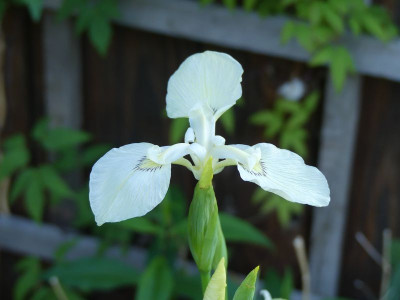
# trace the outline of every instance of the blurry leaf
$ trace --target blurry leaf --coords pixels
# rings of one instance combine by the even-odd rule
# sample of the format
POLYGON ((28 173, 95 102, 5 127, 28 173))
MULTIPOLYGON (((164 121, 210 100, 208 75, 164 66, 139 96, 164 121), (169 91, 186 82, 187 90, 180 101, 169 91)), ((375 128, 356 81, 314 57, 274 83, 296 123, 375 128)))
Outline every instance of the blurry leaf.
POLYGON ((358 36, 361 32, 361 26, 357 18, 353 17, 350 17, 348 23, 349 21, 349 26, 354 35, 358 36))
POLYGON ((3 2, 0 2, 0 22, 2 22, 4 15, 7 9, 9 4, 5 1, 1 1, 3 2))
POLYGON ((334 54, 331 61, 330 68, 330 72, 332 80, 337 92, 341 90, 344 84, 347 74, 356 71, 350 54, 346 48, 342 47, 336 47, 334 54))
POLYGON ((255 269, 251 271, 243 281, 236 292, 233 298, 233 300, 253 300, 254 295, 256 287, 255 286, 256 284, 259 267, 256 267, 255 269))
POLYGON ((278 298, 289 299, 292 292, 294 288, 292 271, 289 269, 285 269, 285 273, 282 277, 273 269, 268 269, 265 275, 264 281, 265 287, 271 294, 272 298, 278 298))
POLYGON ((321 2, 314 1, 310 3, 309 14, 309 19, 311 23, 315 25, 316 24, 320 23, 321 19, 322 19, 322 15, 324 4, 321 2))
POLYGON ((150 299, 165 300, 170 300, 173 288, 173 281, 171 271, 164 257, 156 257, 150 263, 141 277, 137 287, 136 295, 135 300, 146 300, 150 299))
POLYGON ((103 18, 97 17, 92 20, 89 26, 89 37, 92 43, 100 55, 105 56, 111 41, 112 32, 112 28, 111 24, 109 20, 103 18))
POLYGON ((62 150, 70 147, 74 147, 86 142, 90 140, 91 138, 90 134, 82 131, 65 128, 55 128, 53 129, 49 128, 49 123, 47 119, 43 119, 38 122, 37 123, 32 131, 32 135, 34 139, 38 141, 45 149, 50 150, 62 150))
POLYGON ((296 113, 300 111, 301 107, 299 102, 286 100, 287 99, 279 99, 275 104, 275 110, 280 113, 296 113))
POLYGON ((74 195, 74 193, 60 176, 54 169, 51 165, 44 165, 39 168, 39 173, 44 186, 52 193, 53 193, 58 196, 63 197, 70 197, 74 195))
POLYGON ((313 51, 315 46, 313 42, 313 28, 312 28, 307 24, 297 24, 296 29, 296 36, 301 46, 303 47, 308 51, 313 51))
POLYGON ((284 299, 289 299, 295 287, 294 284, 294 280, 292 271, 290 269, 286 268, 280 285, 280 297, 284 299))
POLYGON ((57 14, 58 19, 62 20, 70 16, 76 12, 76 11, 80 11, 85 4, 85 1, 79 0, 64 0, 62 3, 61 7, 58 9, 57 14))
POLYGON ((173 275, 176 283, 180 283, 174 285, 174 294, 178 294, 179 295, 184 296, 192 300, 199 300, 203 299, 202 294, 202 290, 200 278, 198 275, 196 276, 191 275, 180 272, 177 273, 173 275))
POLYGON ((27 7, 31 17, 35 22, 39 21, 42 14, 43 4, 43 0, 17 0, 16 2, 24 5, 27 7))
POLYGON ((76 237, 64 242, 59 246, 57 248, 54 254, 55 261, 58 263, 62 262, 64 260, 65 256, 77 243, 79 239, 76 237))
POLYGON ((340 16, 334 11, 329 8, 327 5, 323 11, 323 14, 326 21, 337 33, 342 33, 344 29, 344 24, 340 16))
POLYGON ((237 4, 237 0, 222 0, 223 4, 229 9, 233 9, 235 8, 237 4))
POLYGON ((285 227, 288 225, 292 217, 301 214, 303 210, 303 206, 301 204, 288 201, 275 194, 267 192, 261 189, 257 189, 253 197, 253 201, 256 202, 262 203, 261 211, 264 213, 276 212, 279 221, 282 226, 285 227))
POLYGON ((362 22, 363 26, 366 30, 368 32, 378 38, 384 41, 386 36, 380 24, 378 19, 371 14, 369 13, 363 13, 360 21, 362 22))
POLYGON ((350 7, 352 1, 346 0, 328 0, 329 6, 333 9, 337 11, 338 13, 343 14, 347 13, 349 11, 350 7))
POLYGON ((40 263, 38 259, 32 257, 28 257, 19 261, 16 266, 17 270, 23 274, 19 276, 13 290, 15 300, 22 300, 26 298, 28 294, 32 291, 32 289, 36 287, 40 280, 40 269, 41 271, 40 263))
POLYGON ((391 278, 391 282, 389 290, 389 294, 387 298, 389 300, 396 300, 400 298, 400 265, 396 265, 398 266, 393 270, 393 274, 391 278))
POLYGON ((220 213, 220 219, 222 230, 224 234, 226 240, 230 242, 239 242, 252 244, 266 247, 267 248, 273 248, 272 242, 260 231, 248 222, 227 214, 220 213))
POLYGON ((61 263, 54 266, 47 270, 44 275, 45 279, 48 279, 52 276, 56 276, 65 286, 83 291, 104 290, 108 290, 124 286, 130 286, 138 281, 139 273, 128 265, 117 260, 103 257, 89 257, 61 263))
POLYGON ((215 0, 200 0, 200 3, 203 5, 207 5, 211 3, 215 2, 215 0))
POLYGON ((229 135, 233 135, 234 134, 235 126, 235 116, 233 108, 230 108, 223 114, 221 116, 219 120, 220 120, 222 125, 225 130, 229 135))
POLYGON ((162 228, 159 226, 153 223, 148 219, 145 217, 137 217, 139 218, 134 218, 121 222, 120 221, 117 225, 122 228, 131 230, 135 232, 142 233, 157 235, 158 235, 162 232, 162 228))
POLYGON ((312 58, 310 62, 310 65, 314 67, 326 64, 331 61, 333 54, 333 48, 330 46, 328 46, 317 52, 316 53, 312 58))
POLYGON ((75 197, 72 198, 75 202, 77 210, 76 211, 76 215, 73 223, 74 225, 75 226, 79 228, 92 225, 94 224, 94 216, 91 210, 89 202, 89 190, 88 186, 86 186, 76 193, 75 197))
POLYGON ((262 125, 266 127, 265 129, 265 133, 266 137, 271 138, 273 138, 279 131, 282 127, 283 123, 283 118, 281 114, 278 114, 271 111, 261 111, 254 114, 250 117, 250 123, 257 125, 262 125))
POLYGON ((281 42, 284 44, 288 42, 294 35, 296 27, 294 22, 290 21, 287 21, 284 26, 281 33, 281 42))
POLYGON ((394 239, 392 240, 391 251, 391 264, 395 267, 400 266, 400 239, 394 239))
POLYGON ((257 0, 244 0, 243 5, 244 9, 247 11, 252 11, 255 7, 256 3, 257 5, 257 0))
POLYGON ((24 170, 23 170, 16 178, 11 187, 10 197, 10 201, 12 202, 22 194, 26 189, 28 185, 30 180, 31 180, 34 173, 33 169, 29 168, 24 170))
POLYGON ((320 95, 317 91, 314 91, 307 96, 303 103, 303 107, 307 112, 307 114, 309 114, 313 113, 316 109, 318 105, 319 101, 320 95))
POLYGON ((27 212, 31 218, 37 222, 41 222, 44 208, 44 201, 43 186, 40 180, 40 175, 35 170, 25 192, 25 205, 27 212))
POLYGON ((5 140, 4 145, 4 153, 3 157, 0 157, 0 182, 4 178, 13 175, 14 172, 28 164, 30 157, 29 150, 26 148, 24 136, 20 135, 15 135, 5 140))
POLYGON ((104 144, 101 144, 99 145, 90 146, 83 151, 82 158, 82 164, 86 166, 87 165, 91 165, 93 164, 101 157, 112 148, 108 145, 104 144))
POLYGON ((176 119, 172 119, 169 134, 169 141, 172 145, 173 144, 181 142, 184 138, 185 133, 189 126, 189 123, 187 118, 174 118, 176 119))
POLYGON ((46 286, 41 286, 40 288, 36 290, 30 299, 31 300, 53 300, 55 296, 54 297, 54 293, 51 288, 45 287, 46 286))

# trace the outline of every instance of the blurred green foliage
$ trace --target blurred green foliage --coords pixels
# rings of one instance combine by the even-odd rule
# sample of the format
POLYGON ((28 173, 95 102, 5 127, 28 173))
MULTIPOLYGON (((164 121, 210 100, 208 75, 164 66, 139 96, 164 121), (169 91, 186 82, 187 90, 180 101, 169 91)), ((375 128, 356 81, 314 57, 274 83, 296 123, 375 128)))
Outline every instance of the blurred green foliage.
MULTIPOLYGON (((367 34, 386 42, 397 36, 398 30, 385 9, 378 5, 368 5, 362 0, 285 0, 281 1, 267 0, 223 0, 222 3, 229 9, 235 9, 240 3, 245 11, 254 11, 264 17, 272 15, 288 15, 294 18, 287 22, 281 33, 281 38, 283 45, 293 38, 305 49, 312 54, 310 65, 315 66, 327 65, 329 67, 334 86, 340 92, 348 74, 353 73, 355 69, 352 57, 343 42, 345 35, 351 33, 355 38, 361 34, 367 34)), ((215 0, 198 0, 203 4, 209 4, 215 0)))
MULTIPOLYGON (((263 135, 266 140, 278 139, 278 146, 295 152, 304 158, 308 156, 308 148, 307 143, 308 133, 306 126, 311 117, 317 108, 319 103, 320 96, 318 92, 314 91, 300 101, 289 100, 281 98, 276 101, 274 107, 271 109, 259 111, 250 117, 250 123, 257 126, 262 126, 264 129, 263 135)), ((259 204, 261 213, 267 213, 276 212, 280 224, 285 227, 288 226, 292 217, 301 214, 304 208, 301 204, 290 202, 283 199, 279 196, 265 191, 258 187, 252 197, 253 202, 259 204)))

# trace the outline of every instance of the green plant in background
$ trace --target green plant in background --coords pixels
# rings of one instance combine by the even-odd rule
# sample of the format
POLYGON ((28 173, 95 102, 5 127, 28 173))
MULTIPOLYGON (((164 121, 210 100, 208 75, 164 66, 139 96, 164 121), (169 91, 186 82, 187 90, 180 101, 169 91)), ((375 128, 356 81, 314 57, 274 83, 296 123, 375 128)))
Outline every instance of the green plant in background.
MULTIPOLYGON (((257 112, 250 117, 250 123, 254 125, 264 127, 263 135, 265 139, 270 140, 277 139, 280 147, 291 150, 306 158, 308 154, 308 150, 307 143, 308 133, 305 127, 318 106, 320 96, 318 92, 314 91, 308 95, 301 101, 296 101, 280 98, 276 101, 272 109, 264 110, 257 112)), ((253 195, 252 200, 261 205, 261 212, 266 213, 276 212, 278 219, 283 226, 287 226, 293 216, 301 214, 304 207, 297 203, 282 201, 281 197, 258 188, 253 195)))
POLYGON ((67 198, 77 200, 80 192, 74 192, 61 176, 77 169, 89 166, 108 150, 109 146, 104 145, 82 146, 91 140, 90 134, 81 131, 64 128, 50 128, 48 121, 44 119, 38 122, 33 129, 31 135, 32 141, 36 142, 46 153, 47 157, 52 157, 54 161, 34 165, 30 165, 30 154, 26 144, 26 137, 20 134, 12 136, 5 140, 3 144, 4 156, 0 165, 0 180, 8 177, 15 176, 15 179, 11 186, 9 198, 12 204, 17 198, 22 196, 25 208, 29 216, 37 222, 41 222, 43 217, 43 212, 47 201, 53 204, 59 203, 61 199, 67 198))
MULTIPOLYGON (((234 9, 240 2, 246 11, 256 11, 262 16, 286 14, 296 19, 287 21, 281 33, 281 39, 284 44, 293 38, 305 49, 311 53, 310 66, 328 65, 334 86, 337 91, 341 90, 348 74, 353 73, 355 69, 352 57, 348 49, 343 42, 345 36, 351 32, 354 39, 361 34, 367 34, 386 42, 397 36, 398 30, 385 9, 377 5, 368 6, 363 0, 285 0, 281 1, 267 0, 222 0, 223 4, 230 9, 234 9)), ((199 0, 204 4, 209 4, 215 0, 199 0)))
MULTIPOLYGON (((83 33, 87 33, 90 41, 100 55, 105 56, 109 47, 112 37, 112 21, 120 15, 118 8, 118 0, 98 0, 94 1, 90 0, 63 0, 61 5, 57 10, 58 19, 61 20, 71 17, 76 17, 75 24, 76 33, 80 35, 83 33)), ((42 16, 44 0, 2 0, 0 3, 0 22, 1 22, 7 9, 12 6, 23 6, 27 8, 32 19, 36 22, 40 21, 42 16)))

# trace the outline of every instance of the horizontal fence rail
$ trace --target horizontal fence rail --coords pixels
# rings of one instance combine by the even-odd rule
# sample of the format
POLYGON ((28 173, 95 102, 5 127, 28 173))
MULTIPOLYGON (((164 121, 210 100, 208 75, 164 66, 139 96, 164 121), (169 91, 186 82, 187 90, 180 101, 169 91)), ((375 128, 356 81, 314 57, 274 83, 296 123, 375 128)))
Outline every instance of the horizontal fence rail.
MULTIPOLYGON (((310 56, 303 48, 294 41, 282 46, 280 35, 282 29, 289 17, 277 16, 262 18, 257 13, 249 13, 239 9, 232 11, 217 5, 209 5, 201 8, 198 1, 182 0, 121 0, 119 4, 121 15, 115 22, 121 25, 176 37, 181 37, 200 42, 204 42, 265 55, 280 57, 298 61, 308 61, 310 56)), ((349 34, 340 41, 351 51, 357 71, 362 74, 385 78, 400 82, 400 39, 385 44, 375 38, 366 36, 355 37, 349 34)), ((49 9, 56 9, 60 6, 61 0, 45 0, 45 7, 49 9)))

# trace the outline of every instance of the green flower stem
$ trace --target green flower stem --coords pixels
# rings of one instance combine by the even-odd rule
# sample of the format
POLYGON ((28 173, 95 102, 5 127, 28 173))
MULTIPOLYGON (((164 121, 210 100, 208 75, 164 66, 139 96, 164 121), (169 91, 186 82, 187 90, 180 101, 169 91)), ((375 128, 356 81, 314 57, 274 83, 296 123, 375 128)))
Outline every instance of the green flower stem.
POLYGON ((210 272, 206 271, 200 271, 200 272, 202 287, 203 294, 204 294, 210 280, 210 272))

